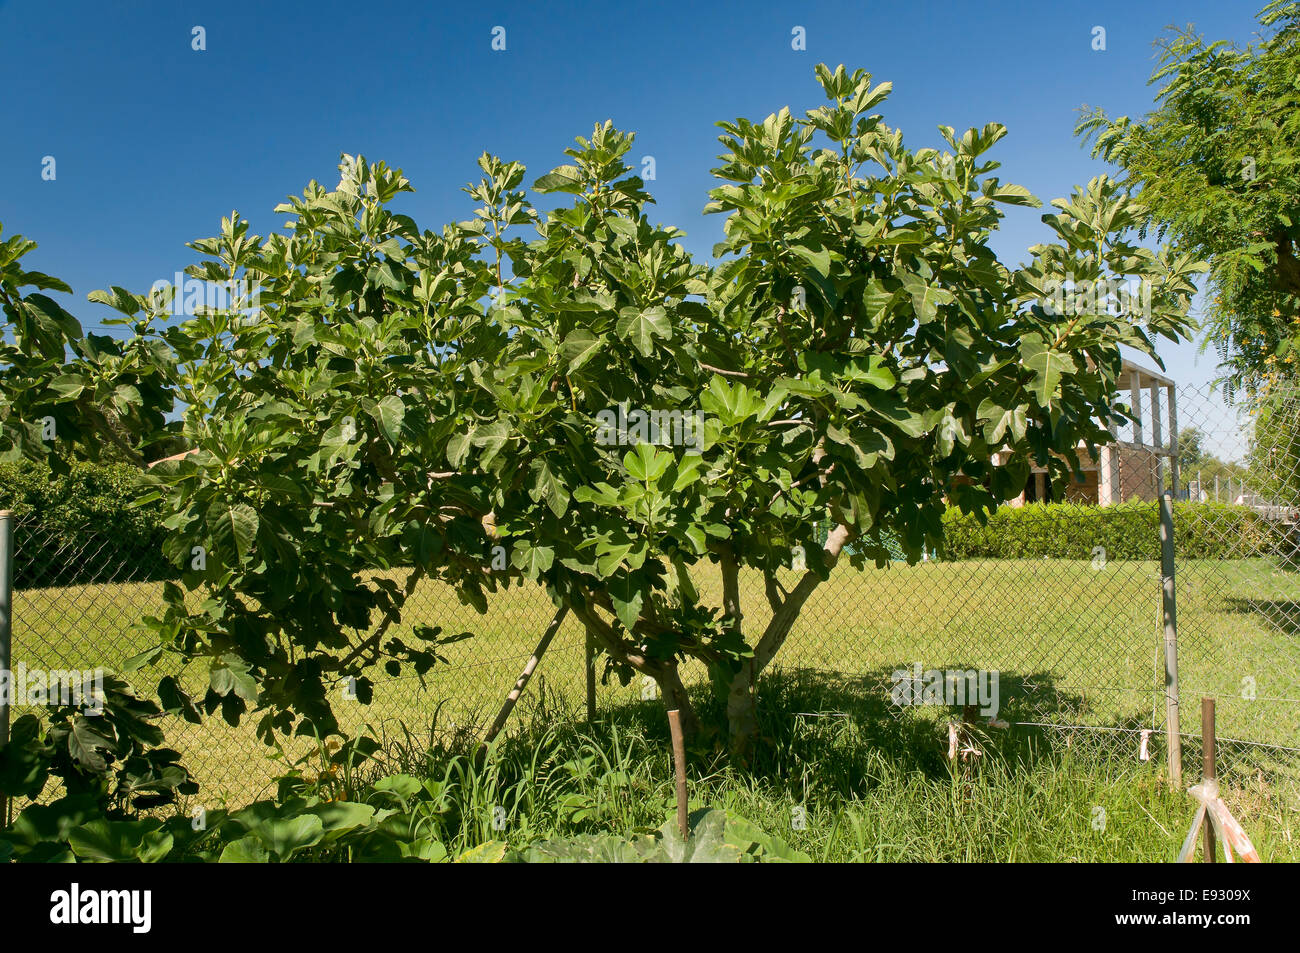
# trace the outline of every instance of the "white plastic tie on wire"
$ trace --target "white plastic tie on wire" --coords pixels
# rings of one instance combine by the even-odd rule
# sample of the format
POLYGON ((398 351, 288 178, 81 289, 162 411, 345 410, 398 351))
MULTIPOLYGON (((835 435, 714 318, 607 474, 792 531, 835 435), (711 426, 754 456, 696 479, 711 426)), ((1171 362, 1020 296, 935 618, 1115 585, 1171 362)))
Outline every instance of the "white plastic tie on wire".
POLYGON ((1149 742, 1152 733, 1152 729, 1142 729, 1140 735, 1139 761, 1150 761, 1149 742))

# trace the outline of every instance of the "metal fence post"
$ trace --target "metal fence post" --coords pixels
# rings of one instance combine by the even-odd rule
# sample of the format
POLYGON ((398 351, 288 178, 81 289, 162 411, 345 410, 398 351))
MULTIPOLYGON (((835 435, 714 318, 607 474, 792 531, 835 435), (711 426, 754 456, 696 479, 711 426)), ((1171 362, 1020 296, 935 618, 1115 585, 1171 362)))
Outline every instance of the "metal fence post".
MULTIPOLYGON (((11 663, 13 554, 13 530, 12 511, 0 511, 0 676, 3 680, 3 689, 0 693, 0 747, 9 742, 10 700, 12 686, 11 663)), ((9 806, 7 794, 0 789, 0 824, 9 824, 9 806)))
POLYGON ((1164 493, 1160 503, 1160 519, 1163 607, 1163 632, 1165 679, 1166 727, 1171 786, 1178 791, 1182 789, 1182 758, 1179 719, 1179 702, 1175 578, 1175 548, 1171 493, 1164 493))
MULTIPOLYGON (((1216 758, 1215 700, 1211 697, 1204 697, 1202 701, 1202 720, 1203 780, 1217 780, 1216 758)), ((1217 863, 1216 839, 1213 825, 1207 816, 1204 827, 1204 852, 1203 863, 1217 863)))

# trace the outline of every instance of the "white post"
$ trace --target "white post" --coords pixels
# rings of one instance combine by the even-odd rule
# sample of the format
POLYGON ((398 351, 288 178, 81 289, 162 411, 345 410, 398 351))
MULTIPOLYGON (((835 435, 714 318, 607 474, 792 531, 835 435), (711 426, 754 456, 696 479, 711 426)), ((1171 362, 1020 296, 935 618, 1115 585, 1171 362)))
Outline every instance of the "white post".
POLYGON ((1112 481, 1111 464, 1111 458, 1113 451, 1112 446, 1102 446, 1100 450, 1100 457, 1098 463, 1098 505, 1110 505, 1114 502, 1113 498, 1114 488, 1112 481))
POLYGON ((1172 488, 1176 499, 1179 490, 1180 478, 1180 471, 1178 459, 1179 453, 1179 441, 1176 392, 1173 385, 1169 385, 1167 394, 1170 432, 1171 467, 1172 479, 1172 488))
POLYGON ((1133 443, 1140 446, 1143 442, 1142 429, 1142 392, 1140 374, 1137 370, 1132 372, 1130 384, 1132 411, 1134 417, 1133 430, 1133 443))
POLYGON ((1154 450, 1152 457, 1152 466, 1155 496, 1159 498, 1164 491, 1164 458, 1160 451, 1164 449, 1160 392, 1159 386, 1153 382, 1150 387, 1151 395, 1152 425, 1152 432, 1151 437, 1154 450))

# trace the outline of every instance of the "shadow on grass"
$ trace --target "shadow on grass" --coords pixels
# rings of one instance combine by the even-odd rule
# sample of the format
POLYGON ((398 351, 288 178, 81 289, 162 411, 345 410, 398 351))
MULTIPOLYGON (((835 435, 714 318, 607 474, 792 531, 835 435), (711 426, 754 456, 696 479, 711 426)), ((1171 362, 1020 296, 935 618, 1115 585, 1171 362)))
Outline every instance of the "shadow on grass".
MULTIPOLYGON (((901 707, 891 702, 892 667, 852 675, 805 669, 779 671, 763 676, 759 686, 759 739, 749 764, 740 769, 728 759, 725 707, 706 682, 690 689, 703 729, 690 746, 691 774, 697 778, 729 771, 754 783, 786 790, 800 797, 813 785, 825 792, 853 798, 884 782, 880 764, 888 761, 894 778, 899 771, 937 781, 951 778, 954 769, 947 756, 949 719, 960 720, 961 707, 929 706, 901 707)), ((1137 767, 1138 732, 1149 726, 1138 716, 1102 723, 1090 712, 1086 697, 1059 689, 1049 673, 1000 673, 997 717, 1009 727, 993 727, 980 717, 972 732, 984 763, 997 762, 1011 773, 1030 773, 1044 760, 1112 758, 1127 771, 1137 767), (1100 732, 1063 730, 1062 726, 1086 721, 1109 730, 1098 744, 1100 732)), ((601 709, 594 725, 587 724, 580 703, 548 689, 543 679, 530 688, 497 750, 499 763, 535 764, 534 754, 544 747, 558 757, 581 748, 584 739, 604 744, 614 736, 641 742, 648 757, 667 759, 671 744, 662 701, 630 701, 601 709)), ((473 742, 465 736, 437 739, 423 755, 425 765, 471 753, 473 742)), ((419 770, 420 752, 411 747, 397 759, 403 770, 419 770)), ((1162 755, 1157 736, 1149 743, 1153 757, 1162 755)))
POLYGON ((1224 600, 1228 610, 1235 613, 1261 617, 1275 629, 1288 636, 1300 636, 1300 601, 1294 600, 1262 599, 1253 599, 1237 597, 1232 597, 1224 600))

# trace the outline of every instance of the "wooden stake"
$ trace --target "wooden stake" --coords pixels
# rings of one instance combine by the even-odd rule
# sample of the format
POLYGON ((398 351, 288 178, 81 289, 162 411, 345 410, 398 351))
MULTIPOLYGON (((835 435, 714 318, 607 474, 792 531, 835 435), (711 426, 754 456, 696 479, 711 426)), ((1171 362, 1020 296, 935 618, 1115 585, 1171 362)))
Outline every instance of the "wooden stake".
POLYGON ((684 741, 681 724, 680 712, 677 708, 667 711, 672 741, 672 748, 675 772, 678 828, 684 842, 687 838, 689 833, 687 784, 686 773, 684 741))
POLYGON ((587 721, 589 726, 594 725, 596 717, 596 656, 594 638, 591 632, 588 628, 585 632, 585 665, 587 721))
MULTIPOLYGON (((1215 699, 1208 697, 1203 697, 1202 704, 1203 780, 1212 780, 1217 778, 1216 761, 1215 710, 1215 699)), ((1203 863, 1217 863, 1216 841, 1214 825, 1208 821, 1204 824, 1203 839, 1203 863)))
POLYGON ((479 750, 480 756, 485 752, 486 748, 502 729, 540 661, 560 627, 568 612, 567 607, 561 607, 555 614, 534 651, 505 701, 495 720, 484 737, 479 750))

